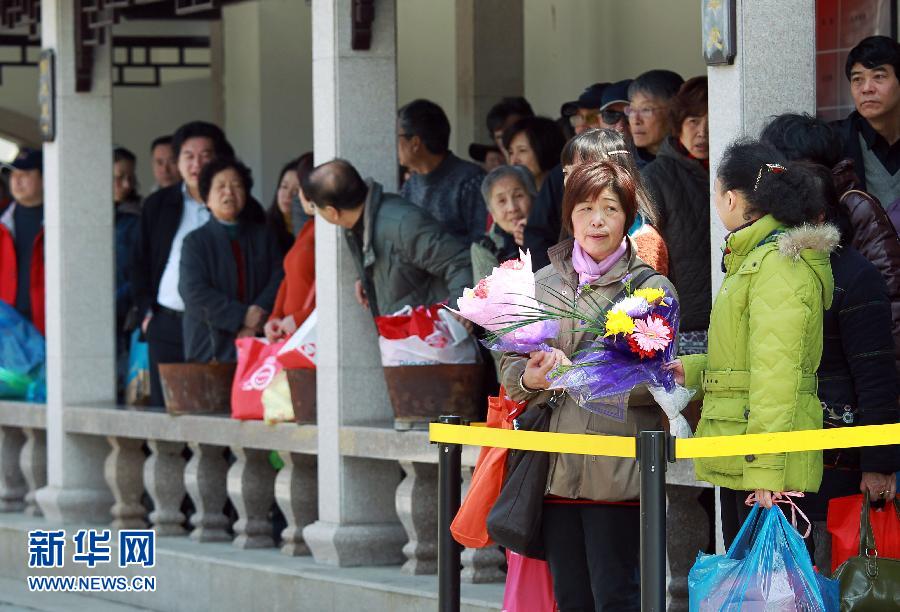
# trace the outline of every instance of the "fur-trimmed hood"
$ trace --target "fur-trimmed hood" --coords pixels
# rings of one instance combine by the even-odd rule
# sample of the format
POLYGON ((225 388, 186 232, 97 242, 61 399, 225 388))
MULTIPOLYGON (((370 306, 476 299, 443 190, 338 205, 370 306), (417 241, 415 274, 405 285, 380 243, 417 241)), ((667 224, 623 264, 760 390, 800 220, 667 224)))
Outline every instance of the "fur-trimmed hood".
POLYGON ((830 255, 838 246, 840 241, 840 232, 834 225, 830 224, 813 225, 809 223, 787 230, 778 236, 777 241, 780 254, 796 261, 800 259, 804 250, 820 251, 830 255))

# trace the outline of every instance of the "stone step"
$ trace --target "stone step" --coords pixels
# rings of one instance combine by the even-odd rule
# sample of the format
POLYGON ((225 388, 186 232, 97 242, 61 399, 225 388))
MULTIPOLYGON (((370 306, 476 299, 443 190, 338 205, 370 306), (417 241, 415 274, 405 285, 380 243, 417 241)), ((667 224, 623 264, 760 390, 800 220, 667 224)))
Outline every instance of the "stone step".
MULTIPOLYGON (((196 543, 186 537, 157 538, 155 569, 119 568, 114 564, 103 564, 92 570, 71 561, 72 549, 71 537, 80 526, 67 526, 66 564, 61 570, 28 570, 27 536, 28 530, 56 528, 43 519, 16 514, 0 514, 0 575, 6 584, 17 585, 8 596, 0 583, 0 612, 4 612, 3 603, 39 610, 95 610, 99 612, 140 609, 180 612, 210 610, 245 612, 249 610, 319 612, 337 611, 396 612, 435 610, 437 606, 437 576, 407 576, 397 567, 336 568, 315 564, 311 557, 288 557, 274 549, 240 550, 227 543, 196 543), (59 608, 53 599, 54 595, 28 593, 25 578, 29 575, 94 576, 127 575, 156 576, 157 585, 154 593, 63 594, 74 602, 97 602, 96 606, 59 608)), ((481 612, 501 609, 503 584, 463 584, 462 611, 481 612)), ((113 543, 113 559, 117 551, 113 543)))

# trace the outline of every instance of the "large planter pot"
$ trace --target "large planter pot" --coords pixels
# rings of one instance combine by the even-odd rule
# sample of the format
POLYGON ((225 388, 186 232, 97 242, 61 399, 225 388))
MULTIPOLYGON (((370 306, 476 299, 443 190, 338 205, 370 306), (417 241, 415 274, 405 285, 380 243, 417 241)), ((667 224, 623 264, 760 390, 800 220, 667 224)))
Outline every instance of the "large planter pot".
POLYGON ((285 369, 289 385, 296 424, 316 424, 316 369, 285 369))
POLYGON ((229 362, 227 363, 181 363, 159 364, 159 370, 166 411, 173 415, 196 414, 231 414, 231 389, 237 363, 229 362))
POLYGON ((484 364, 440 364, 432 365, 384 367, 384 374, 395 417, 395 429, 424 429, 441 415, 456 415, 465 419, 476 420, 481 412, 484 404, 485 371, 484 364))

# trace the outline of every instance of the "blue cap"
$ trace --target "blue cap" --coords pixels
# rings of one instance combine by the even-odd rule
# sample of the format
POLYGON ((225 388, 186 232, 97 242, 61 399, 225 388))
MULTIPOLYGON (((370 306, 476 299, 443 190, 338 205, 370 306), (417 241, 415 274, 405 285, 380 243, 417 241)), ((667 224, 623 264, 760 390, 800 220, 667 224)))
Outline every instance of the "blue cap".
POLYGON ((12 162, 8 163, 2 163, 2 165, 12 170, 38 170, 43 171, 43 155, 41 150, 38 150, 24 147, 19 149, 19 152, 12 162))
POLYGON ((603 91, 601 111, 613 104, 620 103, 629 104, 628 91, 632 79, 626 79, 612 84, 603 91))

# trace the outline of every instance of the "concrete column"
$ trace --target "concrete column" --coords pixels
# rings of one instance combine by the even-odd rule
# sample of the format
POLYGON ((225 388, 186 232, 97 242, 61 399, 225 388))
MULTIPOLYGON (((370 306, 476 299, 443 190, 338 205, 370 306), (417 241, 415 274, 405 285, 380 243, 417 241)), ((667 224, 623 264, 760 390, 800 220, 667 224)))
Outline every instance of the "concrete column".
POLYGON ((295 0, 256 0, 223 6, 221 34, 211 29, 211 44, 221 41, 222 54, 213 52, 213 76, 219 75, 224 101, 224 128, 237 153, 253 171, 255 194, 265 206, 269 206, 275 192, 278 174, 285 163, 312 148, 311 25, 311 9, 309 3, 295 0))
POLYGON ((490 108, 505 96, 524 95, 524 17, 523 0, 456 0, 456 20, 457 124, 453 126, 459 155, 466 157, 468 144, 472 142, 491 143, 490 136, 486 131, 485 119, 490 108))
MULTIPOLYGON (((737 0, 736 21, 737 54, 733 66, 708 66, 709 90, 709 112, 711 169, 711 194, 713 189, 717 165, 726 146, 737 138, 744 136, 757 137, 761 129, 772 116, 787 112, 816 114, 816 71, 815 0, 798 0, 785 11, 785 3, 777 0, 737 0)), ((721 248, 726 233, 711 203, 711 264, 714 294, 724 278, 721 269, 721 248)))
MULTIPOLYGON (((395 462, 342 457, 340 445, 340 426, 371 424, 391 426, 392 411, 385 387, 374 325, 368 312, 357 304, 352 294, 356 274, 342 236, 335 227, 319 221, 316 228, 317 302, 320 329, 330 331, 319 336, 317 371, 319 520, 303 529, 303 536, 317 562, 335 565, 400 564, 404 558, 401 548, 407 540, 394 507, 394 494, 402 472, 395 462)), ((351 0, 312 0, 314 137, 317 164, 339 156, 349 159, 364 176, 372 176, 390 191, 396 188, 396 72, 395 1, 388 0, 376 2, 371 50, 351 51, 351 0)))
POLYGON ((48 486, 37 492, 37 500, 45 516, 52 521, 79 522, 108 522, 113 498, 104 479, 103 464, 110 447, 104 438, 68 434, 63 430, 64 411, 74 404, 114 402, 115 398, 114 310, 111 91, 110 45, 94 47, 93 89, 86 93, 76 93, 74 25, 79 19, 74 12, 74 3, 66 0, 46 0, 41 3, 43 47, 55 50, 56 120, 56 141, 44 145, 46 312, 48 393, 47 412, 48 486))

